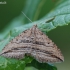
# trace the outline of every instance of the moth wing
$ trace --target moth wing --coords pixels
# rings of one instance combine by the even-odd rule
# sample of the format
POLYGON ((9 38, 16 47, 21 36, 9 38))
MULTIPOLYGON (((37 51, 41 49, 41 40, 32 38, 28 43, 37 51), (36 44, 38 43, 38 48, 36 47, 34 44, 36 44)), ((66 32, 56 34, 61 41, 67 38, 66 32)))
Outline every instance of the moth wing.
POLYGON ((10 58, 14 58, 19 59, 24 58, 25 52, 26 54, 29 50, 29 52, 32 51, 28 48, 27 47, 28 44, 30 47, 30 44, 25 42, 30 40, 31 30, 29 30, 31 29, 27 30, 23 32, 13 39, 5 46, 0 54, 0 55, 8 58, 9 57, 10 58))
POLYGON ((3 50, 2 49, 1 55, 4 55, 2 56, 13 58, 11 57, 16 58, 22 59, 20 58, 24 57, 24 55, 30 53, 30 55, 34 57, 37 61, 42 62, 60 62, 64 60, 62 55, 61 52, 57 47, 48 37, 49 36, 47 36, 43 33, 35 26, 32 27, 32 28, 23 32, 18 36, 14 38, 10 43, 9 41, 9 45, 8 43, 3 50))
POLYGON ((60 50, 61 49, 58 49, 56 45, 52 42, 53 41, 49 39, 48 36, 47 36, 43 33, 37 28, 36 29, 35 33, 36 37, 36 40, 37 44, 35 46, 35 51, 34 49, 32 53, 31 53, 34 58, 38 60, 36 61, 43 62, 60 62, 64 61, 63 55, 62 54, 60 50))

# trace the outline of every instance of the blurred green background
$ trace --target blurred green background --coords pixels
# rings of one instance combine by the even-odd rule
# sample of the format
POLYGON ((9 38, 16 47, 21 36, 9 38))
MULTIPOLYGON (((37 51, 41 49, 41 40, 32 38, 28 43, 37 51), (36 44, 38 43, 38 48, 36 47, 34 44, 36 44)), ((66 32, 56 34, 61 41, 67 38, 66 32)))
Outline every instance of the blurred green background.
MULTIPOLYGON (((40 19, 50 12, 51 11, 57 6, 59 5, 59 1, 61 4, 64 0, 0 0, 0 2, 3 1, 2 2, 6 1, 6 4, 0 4, 0 40, 4 39, 10 30, 16 27, 17 27, 21 26, 30 22, 21 12, 22 10, 32 21, 36 21, 40 19)), ((59 63, 55 64, 57 66, 58 70, 70 70, 70 24, 67 26, 57 27, 57 28, 49 32, 48 33, 49 38, 53 40, 61 50, 64 56, 65 61, 63 63, 59 63)), ((29 70, 29 68, 27 69, 29 70)))

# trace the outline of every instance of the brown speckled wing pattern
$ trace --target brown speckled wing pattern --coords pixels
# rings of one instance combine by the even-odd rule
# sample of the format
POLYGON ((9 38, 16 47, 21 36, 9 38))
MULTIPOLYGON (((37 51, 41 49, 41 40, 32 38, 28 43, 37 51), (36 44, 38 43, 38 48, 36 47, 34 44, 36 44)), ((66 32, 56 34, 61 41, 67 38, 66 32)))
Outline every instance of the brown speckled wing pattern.
POLYGON ((63 55, 62 54, 60 50, 61 49, 58 49, 56 45, 52 42, 53 41, 49 39, 48 36, 47 36, 37 28, 37 25, 34 25, 33 27, 27 30, 26 30, 16 37, 9 42, 4 48, 0 54, 2 56, 7 57, 5 58, 10 58, 21 59, 25 57, 25 54, 29 56, 33 57, 38 61, 42 63, 47 63, 48 62, 52 63, 56 62, 60 62, 64 61, 63 55))

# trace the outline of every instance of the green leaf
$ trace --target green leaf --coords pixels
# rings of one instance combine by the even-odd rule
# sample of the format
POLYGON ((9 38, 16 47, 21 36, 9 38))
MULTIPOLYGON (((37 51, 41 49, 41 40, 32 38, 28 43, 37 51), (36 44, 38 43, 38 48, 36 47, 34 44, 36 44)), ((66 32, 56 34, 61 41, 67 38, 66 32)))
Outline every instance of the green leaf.
MULTIPOLYGON (((54 10, 41 19, 35 22, 31 23, 19 27, 17 27, 12 30, 12 32, 16 33, 14 32, 14 29, 17 31, 18 34, 16 36, 19 34, 19 32, 21 32, 27 29, 30 28, 35 24, 37 24, 38 25, 38 27, 41 30, 46 32, 51 31, 52 29, 55 29, 56 27, 58 27, 58 26, 64 26, 64 25, 68 25, 70 23, 70 1, 68 0, 68 1, 64 1, 62 4, 59 4, 59 6, 55 8, 54 10), (47 24, 47 21, 49 21, 47 24), (51 21, 49 21, 50 19, 51 21), (51 20, 52 19, 52 20, 51 20), (18 30, 18 31, 17 30, 18 30)), ((15 35, 15 34, 12 34, 15 35)))
POLYGON ((29 57, 25 57, 24 59, 20 60, 12 59, 1 57, 0 58, 0 70, 22 70, 23 69, 24 70, 26 65, 26 64, 31 63, 31 62, 33 59, 29 57))
POLYGON ((0 70, 14 70, 19 69, 17 70, 22 70, 22 67, 24 70, 25 66, 25 61, 21 61, 23 60, 19 61, 14 59, 6 59, 2 57, 0 57, 0 70))
MULTIPOLYGON (((42 31, 44 32, 48 32, 54 29, 59 26, 61 26, 68 25, 70 22, 70 1, 68 0, 66 1, 61 2, 63 3, 58 4, 58 6, 56 6, 56 8, 52 10, 52 11, 42 18, 41 19, 34 22, 33 23, 25 24, 22 26, 17 27, 13 28, 10 32, 10 37, 13 38, 18 35, 23 31, 25 31, 25 30, 30 28, 34 25, 37 24, 38 28, 42 31)), ((48 64, 42 63, 40 63, 34 60, 32 61, 30 57, 28 61, 27 58, 29 57, 27 57, 23 60, 18 60, 10 59, 6 59, 2 57, 0 57, 0 69, 3 70, 7 70, 5 69, 10 70, 17 70, 15 69, 19 70, 23 70, 26 66, 32 66, 40 70, 56 70, 58 69, 54 66, 48 64)), ((10 41, 6 39, 6 40, 0 42, 0 52, 4 47, 4 46, 10 41)), ((39 4, 39 0, 38 2, 36 1, 38 0, 34 1, 35 2, 34 6, 35 5, 35 12, 37 7, 36 6, 37 5, 39 4)), ((31 0, 30 4, 27 6, 27 9, 29 5, 29 8, 30 8, 32 7, 33 3, 33 1, 31 0)), ((36 14, 35 13, 33 10, 31 17, 31 19, 35 17, 32 17, 36 14)), ((30 12, 30 9, 29 10, 29 13, 27 11, 28 15, 30 12)), ((25 23, 26 21, 26 19, 24 19, 25 23)), ((23 19, 22 16, 20 17, 23 19)), ((29 2, 28 0, 27 3, 29 2)), ((34 10, 34 7, 33 8, 34 10)))
POLYGON ((54 66, 46 63, 39 63, 38 61, 34 60, 32 62, 27 64, 26 67, 28 67, 32 66, 39 70, 56 70, 58 69, 54 66))

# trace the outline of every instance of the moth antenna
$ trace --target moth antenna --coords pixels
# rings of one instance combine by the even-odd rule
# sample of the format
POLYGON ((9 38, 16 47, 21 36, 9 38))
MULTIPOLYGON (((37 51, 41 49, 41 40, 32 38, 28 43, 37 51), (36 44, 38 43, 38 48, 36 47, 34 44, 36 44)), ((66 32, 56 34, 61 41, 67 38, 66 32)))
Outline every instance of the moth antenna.
POLYGON ((24 16, 31 22, 32 22, 31 18, 30 20, 29 17, 27 17, 25 13, 21 11, 24 16))

